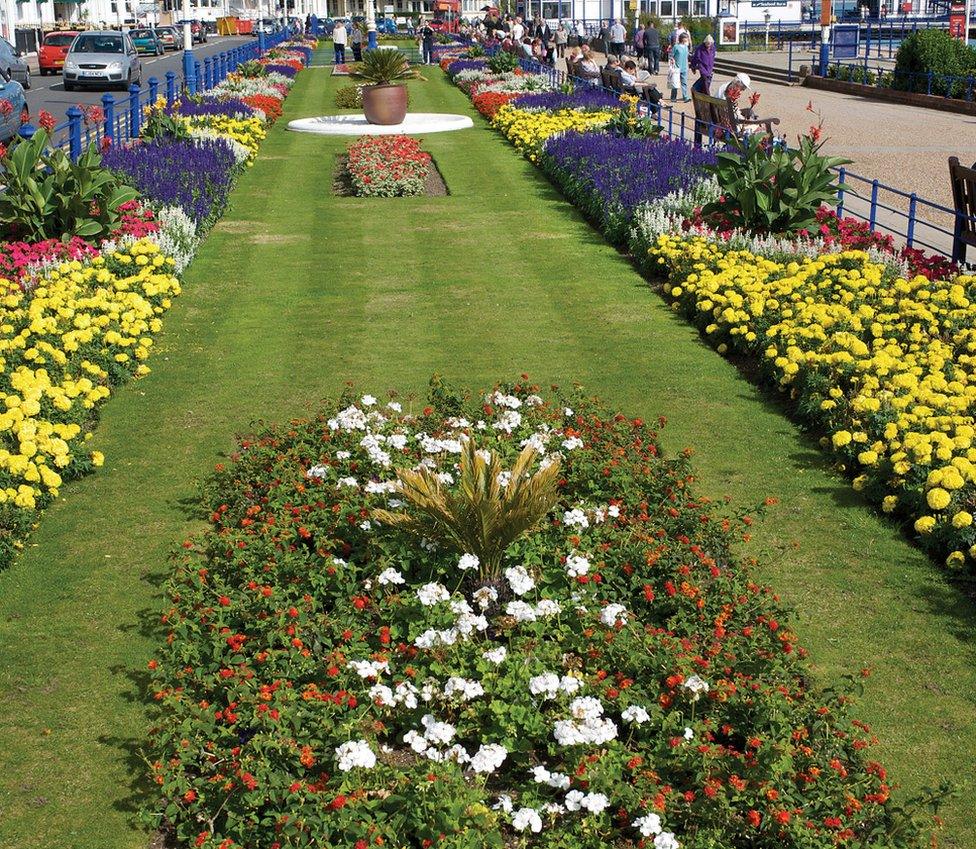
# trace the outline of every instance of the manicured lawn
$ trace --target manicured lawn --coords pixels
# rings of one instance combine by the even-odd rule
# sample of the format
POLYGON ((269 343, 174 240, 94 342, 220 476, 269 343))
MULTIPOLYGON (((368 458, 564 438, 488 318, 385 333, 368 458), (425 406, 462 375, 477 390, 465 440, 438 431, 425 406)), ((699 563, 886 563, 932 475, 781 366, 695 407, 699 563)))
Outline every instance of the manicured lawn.
MULTIPOLYGON (((497 135, 482 128, 424 139, 450 188, 450 197, 365 201, 331 196, 333 157, 346 143, 286 132, 281 122, 234 196, 231 210, 197 258, 151 363, 155 374, 125 389, 108 405, 94 445, 108 457, 102 473, 70 488, 44 518, 29 550, 0 580, 0 846, 30 847, 147 847, 147 831, 132 814, 144 789, 138 751, 145 723, 141 671, 157 639, 158 585, 167 568, 166 554, 192 525, 194 485, 252 420, 298 416, 350 381, 377 395, 392 387, 422 396, 432 371, 474 390, 525 371, 541 383, 577 381, 631 415, 669 417, 663 441, 672 450, 695 446, 702 490, 748 505, 773 495, 782 501, 757 528, 752 547, 767 578, 800 610, 799 630, 826 679, 873 666, 861 712, 883 739, 878 755, 908 789, 947 777, 971 780, 976 752, 976 608, 940 580, 938 571, 824 467, 820 452, 653 294, 631 268, 497 135)), ((316 69, 303 74, 286 104, 285 119, 333 112, 331 92, 349 80, 316 69)), ((470 112, 465 98, 432 69, 430 82, 412 85, 412 110, 470 112)), ((969 793, 947 812, 951 847, 976 846, 969 793)))

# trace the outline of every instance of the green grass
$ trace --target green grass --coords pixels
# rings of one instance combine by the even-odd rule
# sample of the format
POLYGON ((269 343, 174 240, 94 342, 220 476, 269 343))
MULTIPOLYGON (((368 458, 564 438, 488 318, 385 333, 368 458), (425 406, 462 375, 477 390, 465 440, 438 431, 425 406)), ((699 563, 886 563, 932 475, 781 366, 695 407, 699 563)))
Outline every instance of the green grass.
MULTIPOLYGON (((946 776, 971 781, 976 755, 976 608, 941 580, 939 571, 824 467, 820 451, 674 315, 621 257, 567 205, 538 173, 477 119, 477 129, 425 138, 452 193, 442 198, 363 200, 331 196, 333 158, 345 142, 274 130, 188 275, 183 296, 168 316, 148 378, 128 387, 107 405, 94 445, 108 457, 101 473, 69 487, 44 517, 28 551, 0 579, 0 844, 19 849, 147 847, 147 837, 132 815, 144 793, 138 751, 145 725, 141 672, 158 638, 154 621, 169 550, 189 532, 196 484, 255 418, 281 420, 300 415, 350 381, 378 396, 388 388, 421 394, 432 371, 473 389, 526 372, 541 384, 578 382, 631 415, 669 417, 663 440, 671 451, 694 445, 701 490, 749 505, 771 495, 782 501, 757 528, 752 549, 763 573, 799 611, 798 629, 826 681, 868 665, 874 668, 860 712, 882 737, 878 755, 909 790, 946 776)), ((315 69, 302 75, 287 103, 285 119, 331 112, 334 88, 348 81, 315 69)), ((471 112, 464 96, 433 71, 430 82, 411 84, 413 110, 471 112)), ((966 795, 947 812, 950 847, 976 847, 976 827, 966 795)))

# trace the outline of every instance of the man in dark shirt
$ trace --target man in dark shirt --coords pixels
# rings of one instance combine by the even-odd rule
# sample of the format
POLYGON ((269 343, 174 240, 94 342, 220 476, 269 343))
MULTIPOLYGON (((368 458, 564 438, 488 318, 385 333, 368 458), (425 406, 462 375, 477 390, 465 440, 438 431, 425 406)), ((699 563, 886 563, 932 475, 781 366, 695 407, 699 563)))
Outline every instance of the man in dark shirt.
POLYGON ((653 74, 659 74, 660 54, 660 34, 653 22, 649 22, 644 30, 643 43, 643 53, 647 62, 648 70, 653 74))
POLYGON ((431 64, 433 61, 433 49, 435 37, 435 32, 426 20, 418 32, 418 36, 421 42, 422 60, 424 64, 431 64))

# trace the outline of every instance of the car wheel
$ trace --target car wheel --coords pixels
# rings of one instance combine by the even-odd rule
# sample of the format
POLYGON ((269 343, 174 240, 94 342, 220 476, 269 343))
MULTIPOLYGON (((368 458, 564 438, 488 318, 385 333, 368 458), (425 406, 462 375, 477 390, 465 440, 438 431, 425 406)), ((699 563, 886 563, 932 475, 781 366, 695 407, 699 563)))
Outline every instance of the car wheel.
POLYGON ((75 90, 75 88, 73 84, 66 82, 64 82, 64 89, 66 92, 70 92, 75 90))
POLYGON ((31 76, 29 68, 25 70, 25 76, 24 81, 22 85, 25 90, 29 90, 31 87, 31 76))

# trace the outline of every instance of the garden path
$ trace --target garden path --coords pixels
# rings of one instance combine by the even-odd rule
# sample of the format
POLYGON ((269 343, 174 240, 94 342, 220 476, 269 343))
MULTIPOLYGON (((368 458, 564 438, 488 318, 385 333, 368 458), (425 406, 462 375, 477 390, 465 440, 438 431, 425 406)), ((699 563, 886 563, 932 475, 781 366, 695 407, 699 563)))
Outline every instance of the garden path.
MULTIPOLYGON (((771 495, 782 500, 756 527, 753 547, 762 572, 799 610, 798 630, 827 681, 871 665, 862 712, 883 739, 878 755, 907 788, 970 774, 976 755, 976 608, 942 580, 938 571, 825 467, 820 450, 667 308, 634 271, 534 170, 475 116, 475 129, 425 139, 451 191, 448 197, 387 200, 340 199, 330 193, 334 160, 344 141, 285 132, 286 120, 332 112, 333 91, 344 82, 314 68, 300 77, 279 123, 233 196, 232 208, 198 255, 156 350, 151 377, 127 387, 107 406, 93 446, 108 457, 100 474, 65 488, 22 557, 0 579, 0 848, 146 849, 149 833, 132 815, 144 794, 138 750, 145 725, 141 671, 152 654, 167 552, 189 532, 196 482, 232 445, 232 436, 258 418, 281 420, 302 414, 349 381, 377 395, 392 387, 421 396, 432 371, 474 390, 525 371, 542 384, 577 381, 630 415, 669 417, 663 440, 670 451, 694 445, 701 489, 749 506, 771 495)), ((414 110, 474 114, 464 96, 432 69, 429 82, 411 84, 414 110)), ((948 814, 950 847, 976 846, 976 830, 965 797, 948 814)))

